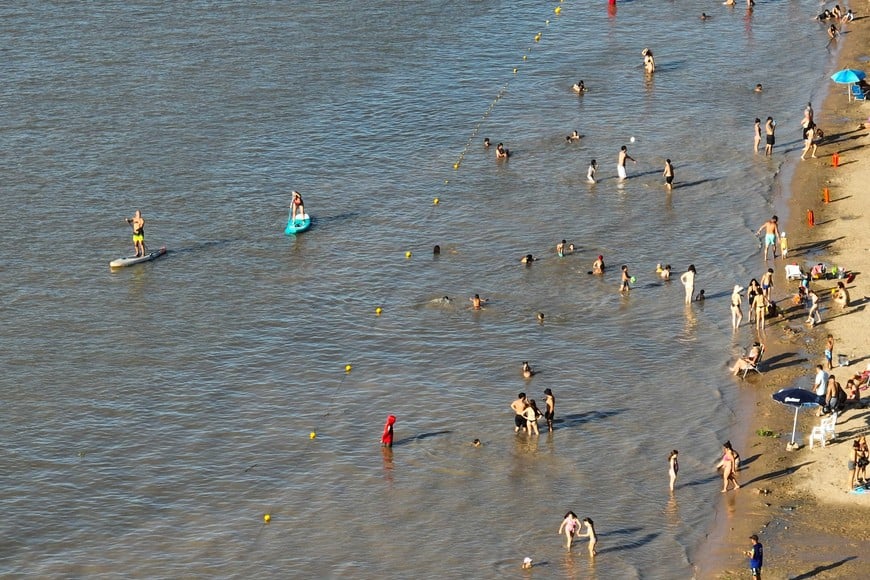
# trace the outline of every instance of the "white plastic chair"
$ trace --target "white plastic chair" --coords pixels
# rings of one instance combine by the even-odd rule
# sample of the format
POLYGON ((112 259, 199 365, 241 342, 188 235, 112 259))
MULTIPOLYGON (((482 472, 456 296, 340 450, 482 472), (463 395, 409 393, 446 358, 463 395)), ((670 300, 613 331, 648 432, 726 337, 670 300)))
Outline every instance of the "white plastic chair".
POLYGON ((785 272, 787 280, 800 280, 803 278, 804 274, 800 266, 796 264, 786 264, 785 267, 785 272))
POLYGON ((809 440, 811 450, 814 446, 813 444, 815 440, 819 441, 822 447, 825 447, 828 439, 833 439, 835 436, 835 432, 838 413, 835 412, 830 416, 821 420, 819 425, 813 427, 809 440))

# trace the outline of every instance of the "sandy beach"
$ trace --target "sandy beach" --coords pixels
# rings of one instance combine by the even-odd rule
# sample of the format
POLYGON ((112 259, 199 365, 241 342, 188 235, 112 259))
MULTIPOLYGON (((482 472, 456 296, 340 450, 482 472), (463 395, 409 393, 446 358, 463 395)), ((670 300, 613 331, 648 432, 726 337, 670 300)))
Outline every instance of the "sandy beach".
MULTIPOLYGON (((773 298, 784 309, 784 316, 768 326, 762 338, 767 347, 762 375, 751 375, 745 380, 734 379, 743 396, 743 416, 749 419, 735 428, 733 440, 743 459, 739 476, 741 489, 727 493, 717 511, 716 522, 695 572, 697 578, 748 578, 749 535, 757 533, 765 547, 763 578, 858 578, 867 576, 866 555, 870 549, 866 523, 870 508, 870 493, 847 492, 847 456, 855 438, 870 431, 870 409, 852 407, 840 416, 834 440, 825 447, 808 447, 808 435, 819 420, 814 409, 801 410, 798 421, 799 449, 787 452, 794 413, 771 399, 771 394, 784 387, 811 388, 815 365, 824 362, 825 339, 831 333, 835 339, 833 374, 842 385, 854 374, 870 367, 870 341, 866 332, 870 243, 866 237, 866 185, 870 180, 870 139, 867 128, 870 104, 849 100, 844 86, 832 84, 826 101, 815 109, 815 122, 827 134, 813 159, 799 160, 800 148, 786 152, 797 164, 787 202, 788 218, 783 228, 789 240, 789 259, 773 261, 776 272, 773 298), (806 265, 821 262, 857 273, 847 288, 852 298, 849 308, 838 308, 830 298, 837 279, 814 281, 811 286, 821 297, 823 323, 812 327, 805 323, 807 310, 790 302, 799 284, 785 280, 784 263, 806 265), (849 357, 849 367, 837 366, 840 353, 849 357), (808 226, 807 211, 813 211, 815 226, 808 226), (832 163, 833 153, 840 155, 837 168, 832 163), (824 188, 828 188, 829 202, 824 201, 824 188)), ((838 67, 865 70, 870 19, 865 17, 843 26, 838 67)), ((744 318, 741 341, 750 343, 754 333, 744 318)), ((870 399, 870 390, 861 392, 865 406, 870 399)), ((759 259, 759 277, 767 266, 759 259)), ((760 224, 770 216, 758 216, 760 224)))

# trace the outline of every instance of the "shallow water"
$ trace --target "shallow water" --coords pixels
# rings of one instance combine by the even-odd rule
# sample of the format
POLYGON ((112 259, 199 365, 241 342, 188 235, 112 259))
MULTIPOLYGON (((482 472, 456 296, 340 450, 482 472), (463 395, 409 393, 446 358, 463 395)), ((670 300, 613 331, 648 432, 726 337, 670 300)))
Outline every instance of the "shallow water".
POLYGON ((42 2, 0 9, 7 75, 0 92, 5 209, 0 218, 4 243, 0 439, 6 445, 0 492, 3 514, 0 572, 46 576, 286 576, 504 576, 527 555, 555 575, 632 578, 691 574, 691 562, 720 499, 711 466, 733 420, 736 391, 724 365, 750 335, 731 336, 727 312, 730 287, 762 273, 754 232, 780 200, 774 177, 797 147, 802 107, 832 66, 814 2, 759 2, 754 13, 691 2, 674 9, 625 1, 611 17, 603 3, 564 2, 561 17, 539 2, 380 3, 374 7, 341 1, 325 4, 103 3, 97 6, 42 2), (541 400, 544 387, 557 395, 557 430, 534 439, 513 435, 509 403, 520 389, 541 400), (106 262, 130 251, 125 217, 141 207, 150 246, 169 245, 168 258, 112 273, 106 262), (567 509, 597 521, 601 556, 590 565, 583 545, 567 556, 555 531, 567 509), (657 262, 672 263, 676 277, 692 262, 710 299, 686 310, 679 281, 661 285, 653 273, 657 262), (752 119, 769 115, 779 122, 777 153, 771 161, 751 154, 752 119), (281 235, 292 188, 302 191, 315 225, 296 239, 281 235), (622 188, 615 182, 615 152, 625 143, 638 162, 622 188), (666 491, 667 453, 681 449, 681 485, 672 501, 666 491), (397 443, 391 455, 377 446, 388 413, 397 415, 397 443), (508 146, 514 157, 500 165, 479 145, 485 135, 508 146), (665 156, 675 161, 678 188, 666 195, 660 177, 665 156), (616 292, 622 262, 639 279, 629 297, 616 292), (642 73, 640 50, 653 47, 659 69, 651 80, 642 73), (577 245, 578 253, 559 260, 552 249, 562 237, 577 245), (586 273, 599 252, 612 268, 603 279, 586 273), (491 300, 481 313, 466 309, 474 292, 491 300), (599 185, 585 184, 586 166, 599 160, 599 185), (524 359, 541 372, 525 382, 518 371, 524 359), (569 90, 578 77, 591 89, 580 98, 569 90), (543 258, 527 269, 517 262, 528 251, 543 258), (584 137, 578 145, 563 140, 576 127, 584 137), (801 45, 801 59, 781 47, 801 45))

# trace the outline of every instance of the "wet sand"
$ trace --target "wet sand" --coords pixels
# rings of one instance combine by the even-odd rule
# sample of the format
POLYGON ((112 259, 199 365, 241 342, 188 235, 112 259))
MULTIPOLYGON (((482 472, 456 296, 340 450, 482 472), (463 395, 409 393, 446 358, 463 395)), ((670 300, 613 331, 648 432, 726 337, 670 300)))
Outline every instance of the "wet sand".
MULTIPOLYGON (((727 493, 718 507, 714 526, 696 564, 696 578, 748 578, 749 534, 757 533, 765 547, 763 578, 858 578, 867 576, 866 556, 870 551, 866 520, 870 514, 870 493, 858 494, 847 492, 847 455, 856 436, 870 432, 870 409, 850 408, 838 420, 836 438, 825 447, 808 447, 808 434, 819 421, 814 409, 802 409, 797 422, 801 448, 787 452, 794 414, 792 409, 772 401, 771 394, 783 387, 811 388, 815 365, 824 361, 825 338, 830 332, 835 338, 833 374, 843 386, 851 375, 870 367, 870 339, 867 332, 870 280, 870 242, 867 238, 866 184, 870 182, 870 137, 865 127, 870 121, 870 104, 848 100, 845 86, 832 84, 826 101, 815 110, 815 122, 827 134, 814 159, 799 161, 800 148, 786 153, 798 164, 792 180, 785 228, 790 246, 788 260, 775 260, 776 277, 773 297, 785 311, 783 317, 768 325, 764 338, 767 349, 763 375, 752 374, 744 381, 735 378, 735 388, 741 389, 743 423, 737 426, 732 439, 741 455, 740 490, 727 493), (811 284, 821 298, 823 323, 813 328, 806 324, 806 310, 790 302, 798 283, 785 281, 784 263, 804 265, 821 262, 859 273, 848 287, 852 304, 843 310, 832 303, 830 290, 838 280, 820 280, 811 284), (839 353, 849 356, 850 367, 837 367, 839 353), (807 210, 814 212, 815 226, 808 227, 807 210), (839 153, 839 167, 832 167, 832 153, 839 153), (829 189, 829 204, 823 201, 823 189, 829 189)), ((843 26, 838 70, 844 68, 866 69, 870 19, 865 17, 843 26)), ((751 334, 743 327, 741 339, 748 343, 751 334)), ((870 402, 870 390, 861 392, 865 404, 870 402)), ((759 274, 766 268, 759 256, 759 274)), ((759 224, 769 217, 759 215, 759 224)))

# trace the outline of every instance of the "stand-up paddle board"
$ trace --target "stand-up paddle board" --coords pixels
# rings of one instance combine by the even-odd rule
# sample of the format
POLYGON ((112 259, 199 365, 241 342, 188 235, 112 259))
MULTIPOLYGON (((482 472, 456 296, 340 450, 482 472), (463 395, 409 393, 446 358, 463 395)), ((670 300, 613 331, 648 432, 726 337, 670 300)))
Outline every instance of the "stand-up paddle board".
POLYGON ((311 217, 307 214, 297 215, 293 220, 292 214, 288 218, 288 222, 285 231, 285 235, 292 235, 306 231, 311 225, 311 217))
POLYGON ((125 267, 154 260, 162 256, 168 252, 165 246, 142 256, 136 257, 127 257, 115 259, 110 262, 110 268, 118 268, 125 267))

